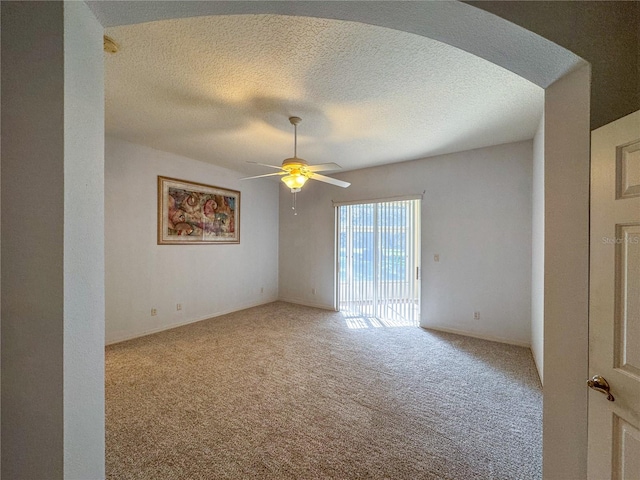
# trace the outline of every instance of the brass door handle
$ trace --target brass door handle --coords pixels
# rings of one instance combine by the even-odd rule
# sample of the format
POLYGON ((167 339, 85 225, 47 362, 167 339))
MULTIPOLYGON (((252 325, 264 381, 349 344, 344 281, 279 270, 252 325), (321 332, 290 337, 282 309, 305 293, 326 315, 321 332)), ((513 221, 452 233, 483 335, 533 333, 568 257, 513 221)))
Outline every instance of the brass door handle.
POLYGON ((607 400, 612 402, 615 400, 613 395, 610 392, 610 386, 604 377, 599 375, 595 375, 591 379, 587 381, 587 385, 591 388, 607 395, 607 400))

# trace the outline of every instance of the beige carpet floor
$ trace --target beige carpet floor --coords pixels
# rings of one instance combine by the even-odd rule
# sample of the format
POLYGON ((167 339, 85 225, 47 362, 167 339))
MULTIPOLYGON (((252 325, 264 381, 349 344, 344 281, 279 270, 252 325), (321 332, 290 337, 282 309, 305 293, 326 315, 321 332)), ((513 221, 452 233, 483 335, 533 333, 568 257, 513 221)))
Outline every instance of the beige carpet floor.
POLYGON ((354 324, 338 313, 277 302, 110 346, 106 350, 106 469, 110 479, 541 479, 541 389, 529 349, 410 327, 375 327, 365 319, 354 324))

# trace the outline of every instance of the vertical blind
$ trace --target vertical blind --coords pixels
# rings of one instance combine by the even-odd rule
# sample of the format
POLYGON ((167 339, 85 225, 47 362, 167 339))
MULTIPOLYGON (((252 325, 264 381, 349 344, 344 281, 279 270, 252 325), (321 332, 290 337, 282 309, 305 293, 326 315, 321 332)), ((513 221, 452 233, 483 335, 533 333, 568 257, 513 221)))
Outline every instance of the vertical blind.
POLYGON ((419 321, 420 300, 419 277, 419 238, 420 200, 403 200, 373 203, 342 205, 338 206, 338 305, 340 310, 348 315, 379 319, 389 324, 417 325, 419 321))

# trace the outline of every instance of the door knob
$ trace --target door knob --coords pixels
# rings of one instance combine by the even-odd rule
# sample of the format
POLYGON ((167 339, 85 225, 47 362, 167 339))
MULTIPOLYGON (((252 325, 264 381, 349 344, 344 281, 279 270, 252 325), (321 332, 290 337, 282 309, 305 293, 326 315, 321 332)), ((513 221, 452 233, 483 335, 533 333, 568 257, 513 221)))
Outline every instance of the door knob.
POLYGON ((587 381, 587 385, 591 388, 600 392, 607 395, 607 400, 612 402, 615 400, 613 396, 610 392, 610 387, 608 383, 605 378, 599 375, 595 375, 591 379, 587 381))

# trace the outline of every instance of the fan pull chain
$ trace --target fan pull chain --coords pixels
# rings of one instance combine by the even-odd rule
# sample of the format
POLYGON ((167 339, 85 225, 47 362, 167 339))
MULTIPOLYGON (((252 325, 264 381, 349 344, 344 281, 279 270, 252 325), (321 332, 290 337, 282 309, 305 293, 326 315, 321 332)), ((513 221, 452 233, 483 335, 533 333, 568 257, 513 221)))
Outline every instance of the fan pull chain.
POLYGON ((294 210, 294 215, 298 216, 297 215, 296 208, 296 198, 297 192, 295 192, 293 193, 292 204, 292 210, 294 210))

